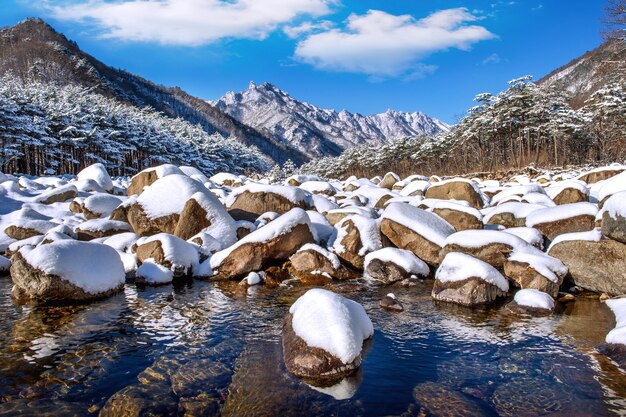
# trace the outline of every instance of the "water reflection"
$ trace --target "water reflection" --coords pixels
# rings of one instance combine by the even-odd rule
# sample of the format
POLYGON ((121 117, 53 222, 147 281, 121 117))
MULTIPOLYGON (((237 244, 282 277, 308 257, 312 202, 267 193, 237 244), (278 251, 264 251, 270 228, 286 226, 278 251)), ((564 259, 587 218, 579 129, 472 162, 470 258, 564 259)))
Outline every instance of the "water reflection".
POLYGON ((473 310, 432 302, 428 282, 412 287, 375 288, 354 281, 326 287, 362 303, 376 328, 373 344, 357 374, 331 387, 312 387, 288 373, 283 365, 281 339, 282 319, 292 303, 309 288, 291 282, 275 290, 261 286, 247 288, 236 283, 187 282, 174 287, 140 288, 128 284, 124 293, 97 303, 75 307, 32 307, 15 305, 9 300, 10 280, 1 280, 0 294, 0 415, 114 415, 125 410, 141 410, 145 413, 248 415, 395 415, 448 410, 476 409, 485 415, 620 415, 626 408, 626 374, 595 350, 613 324, 609 309, 595 299, 581 299, 568 305, 562 314, 540 318, 518 317, 500 308, 473 310), (390 314, 378 308, 378 299, 392 290, 406 309, 402 314, 390 314), (150 409, 158 397, 160 409, 150 409))

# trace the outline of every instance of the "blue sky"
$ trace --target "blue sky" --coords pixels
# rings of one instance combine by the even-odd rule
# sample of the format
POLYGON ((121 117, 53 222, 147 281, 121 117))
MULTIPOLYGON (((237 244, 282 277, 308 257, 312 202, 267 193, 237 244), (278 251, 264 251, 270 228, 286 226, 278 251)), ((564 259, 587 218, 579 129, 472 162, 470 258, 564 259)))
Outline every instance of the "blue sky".
POLYGON ((381 112, 389 108, 405 111, 421 111, 450 123, 456 122, 472 104, 472 98, 479 92, 504 90, 507 80, 530 73, 538 78, 600 44, 600 22, 604 0, 459 1, 395 0, 52 0, 43 1, 2 0, 0 4, 0 26, 12 25, 26 17, 41 17, 89 53, 109 65, 127 70, 158 83, 180 87, 197 96, 207 99, 216 99, 227 91, 247 89, 249 81, 273 83, 296 98, 319 106, 369 114, 381 112))

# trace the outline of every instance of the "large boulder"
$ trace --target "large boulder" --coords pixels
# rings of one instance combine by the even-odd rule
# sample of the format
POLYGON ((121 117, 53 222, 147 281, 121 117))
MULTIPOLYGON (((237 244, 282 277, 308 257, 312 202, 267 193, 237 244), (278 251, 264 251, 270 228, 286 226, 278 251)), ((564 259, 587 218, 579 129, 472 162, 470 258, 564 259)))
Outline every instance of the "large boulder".
POLYGON ((383 213, 380 229, 382 234, 394 245, 399 248, 411 251, 420 259, 433 266, 437 266, 440 260, 439 253, 444 244, 446 238, 454 232, 454 228, 448 223, 437 215, 404 203, 391 203, 383 213))
POLYGON ((80 171, 77 175, 77 180, 81 181, 85 181, 89 180, 93 181, 100 187, 104 190, 108 192, 113 192, 113 182, 106 169, 102 163, 96 163, 87 167, 80 171))
POLYGON ((504 274, 513 281, 515 285, 523 289, 535 289, 547 293, 553 297, 557 297, 562 282, 568 271, 567 267, 559 260, 531 246, 513 252, 504 265, 504 274))
POLYGON ((173 234, 184 240, 188 240, 202 231, 208 233, 220 242, 222 248, 228 247, 237 241, 237 224, 217 198, 212 193, 202 192, 198 192, 191 196, 184 206, 173 234))
POLYGON ((47 205, 59 202, 63 202, 78 197, 78 192, 77 187, 71 184, 67 184, 44 192, 35 198, 34 202, 47 205))
POLYGON ((9 237, 16 240, 23 240, 35 236, 47 234, 52 229, 58 226, 58 224, 46 220, 30 219, 18 219, 9 226, 5 228, 4 233, 9 237))
POLYGON ((165 267, 171 270, 175 277, 179 277, 188 275, 192 273, 194 269, 198 267, 199 259, 198 251, 194 245, 175 236, 165 233, 161 233, 156 235, 138 240, 135 252, 138 261, 143 263, 149 260, 154 263, 165 267))
POLYGON ((371 281, 384 284, 388 284, 406 279, 419 277, 424 278, 430 274, 430 270, 427 264, 418 258, 410 251, 402 249, 387 247, 367 254, 365 258, 364 273, 364 278, 371 281))
POLYGON ((580 175, 577 179, 584 182, 588 184, 592 184, 597 182, 611 178, 621 173, 625 170, 625 166, 608 166, 604 167, 601 167, 580 175))
POLYGON ((341 264, 339 258, 333 253, 315 244, 306 244, 299 249, 296 253, 289 258, 291 265, 293 274, 304 283, 316 283, 332 281, 332 279, 342 280, 355 278, 356 274, 349 270, 341 264))
POLYGON ((540 316, 549 315, 554 312, 556 305, 555 301, 551 295, 536 289, 522 289, 515 294, 513 301, 506 306, 508 310, 514 313, 523 315, 540 316))
POLYGON ((436 214, 453 226, 456 231, 469 230, 474 230, 483 229, 483 217, 479 210, 470 207, 466 207, 459 204, 443 202, 438 202, 431 206, 432 212, 436 214))
POLYGON ((122 202, 121 198, 105 193, 97 193, 86 198, 82 201, 81 210, 84 216, 87 220, 100 218, 104 216, 109 216, 122 202))
POLYGON ((133 231, 132 230, 131 226, 126 222, 103 219, 92 219, 94 220, 89 220, 78 225, 74 230, 79 240, 86 241, 98 238, 109 237, 121 233, 133 231))
POLYGON ((507 202, 490 209, 484 217, 483 220, 485 224, 495 224, 504 226, 505 228, 522 227, 526 225, 526 217, 534 211, 544 208, 544 206, 519 202, 507 202))
POLYGON ((285 362, 287 369, 296 376, 315 381, 338 380, 357 371, 363 358, 363 343, 373 336, 373 326, 363 307, 357 303, 332 292, 321 289, 312 289, 299 298, 291 307, 284 321, 282 342, 285 362))
POLYGON ((518 248, 524 248, 529 246, 525 241, 514 235, 500 231, 488 230, 468 230, 455 233, 446 238, 440 256, 443 257, 450 253, 459 252, 471 255, 487 263, 496 268, 501 270, 512 252, 518 248))
POLYGON ((526 220, 526 225, 537 229, 545 235, 548 239, 552 240, 556 237, 562 234, 568 233, 590 231, 595 227, 595 220, 598 209, 595 204, 584 202, 568 204, 536 210, 529 214, 526 220))
POLYGON ((614 194, 608 198, 603 207, 602 220, 602 234, 606 237, 622 243, 626 243, 626 191, 614 194))
POLYGON ((364 265, 364 258, 367 253, 380 249, 382 245, 378 221, 370 218, 359 215, 352 215, 345 218, 335 225, 337 232, 333 245, 333 250, 339 258, 353 268, 358 270, 362 270, 364 265))
POLYGON ((392 190, 394 185, 399 181, 400 181, 400 177, 396 174, 392 172, 387 172, 381 181, 378 185, 379 187, 384 188, 390 190, 392 190))
POLYGON ((585 233, 575 233, 568 235, 562 235, 560 240, 555 240, 549 249, 548 254, 562 261, 568 267, 569 275, 575 284, 588 290, 611 295, 626 294, 626 245, 610 239, 602 239, 599 230, 585 233))
POLYGON ((466 254, 453 252, 446 255, 436 272, 435 281, 432 292, 432 297, 436 300, 469 306, 482 305, 494 302, 497 298, 506 296, 509 289, 508 281, 492 266, 478 259, 466 254))
POLYGON ((71 240, 61 240, 31 249, 26 247, 12 256, 11 275, 14 286, 13 295, 20 302, 32 301, 47 304, 59 304, 78 303, 103 298, 122 290, 125 280, 125 274, 124 267, 117 251, 111 247, 102 244, 82 242, 71 240))
POLYGON ((579 181, 562 181, 564 182, 557 183, 547 188, 546 191, 549 197, 558 205, 569 204, 581 202, 587 202, 589 199, 589 191, 585 184, 579 181))
POLYGON ((460 200, 468 202, 473 208, 480 209, 484 207, 485 202, 477 186, 471 181, 460 178, 432 183, 425 193, 426 198, 444 199, 451 200, 460 200))
POLYGON ((210 193, 202 184, 183 174, 171 174, 157 180, 145 190, 127 210, 127 217, 134 230, 138 235, 147 236, 162 232, 171 234, 175 232, 182 211, 187 201, 196 193, 210 193))
POLYGON ((255 221, 262 214, 268 212, 275 212, 281 214, 285 213, 290 210, 297 207, 306 209, 312 207, 312 201, 310 193, 299 188, 290 186, 255 184, 248 184, 233 191, 227 198, 226 205, 232 217, 237 220, 255 221))
POLYGON ((303 245, 314 241, 309 218, 304 210, 296 207, 265 226, 249 234, 235 244, 214 254, 210 259, 210 264, 214 279, 236 279, 254 271, 259 271, 273 263, 287 259, 297 251, 303 245))
POLYGON ((146 186, 148 187, 159 179, 169 175, 177 174, 178 175, 184 175, 184 172, 174 165, 168 164, 158 166, 146 169, 133 176, 126 191, 128 196, 141 194, 146 186))

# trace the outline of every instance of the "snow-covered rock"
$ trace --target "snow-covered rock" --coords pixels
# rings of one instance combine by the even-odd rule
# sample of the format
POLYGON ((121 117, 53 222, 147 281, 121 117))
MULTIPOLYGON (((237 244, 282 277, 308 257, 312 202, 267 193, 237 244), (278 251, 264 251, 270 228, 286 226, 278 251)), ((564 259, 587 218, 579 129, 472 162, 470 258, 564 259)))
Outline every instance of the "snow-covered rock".
POLYGON ((350 271, 341 264, 337 255, 318 245, 314 244, 304 244, 295 254, 290 257, 291 265, 293 269, 293 274, 304 283, 317 283, 331 281, 334 279, 342 280, 354 278, 355 274, 350 271))
POLYGON ((79 224, 74 230, 77 235, 79 240, 83 240, 85 241, 104 237, 108 237, 122 233, 132 231, 132 227, 126 222, 104 219, 92 219, 79 224))
POLYGON ((73 240, 63 240, 32 248, 23 248, 12 257, 11 275, 14 285, 13 295, 20 301, 34 301, 44 303, 70 303, 87 301, 106 297, 119 291, 123 288, 125 277, 124 267, 119 255, 116 250, 106 245, 95 243, 81 242, 73 240))
POLYGON ((410 251, 402 249, 387 247, 370 253, 365 256, 364 271, 364 278, 371 281, 388 284, 410 278, 425 277, 430 274, 430 270, 427 264, 418 258, 410 251))
POLYGON ((94 219, 109 215, 122 203, 122 199, 113 195, 98 193, 89 196, 82 201, 82 213, 86 219, 94 219))
POLYGON ((553 297, 546 293, 536 289, 522 289, 516 293, 512 302, 507 305, 507 309, 518 314, 524 314, 536 316, 551 314, 555 309, 556 305, 553 297))
POLYGON ((435 281, 432 292, 432 297, 436 300, 455 303, 467 306, 481 305, 491 303, 499 297, 507 296, 509 288, 508 281, 499 271, 489 264, 467 254, 453 252, 447 254, 435 274, 435 281))
POLYGON ((145 259, 141 266, 135 271, 135 283, 142 285, 148 285, 153 286, 167 284, 172 282, 174 277, 174 273, 171 268, 169 268, 154 261, 154 259, 148 258, 150 259, 145 259))
POLYGON ((430 198, 465 201, 469 203, 471 207, 478 209, 483 208, 488 201, 488 197, 485 196, 474 182, 461 178, 456 178, 448 180, 432 183, 425 193, 425 198, 430 198))
POLYGON ((606 335, 606 342, 612 344, 617 344, 626 345, 626 297, 621 298, 610 299, 606 301, 607 306, 610 308, 615 316, 616 322, 616 326, 606 335))
POLYGON ((542 232, 547 238, 551 240, 562 234, 568 233, 590 231, 595 227, 595 218, 599 208, 594 204, 586 202, 580 202, 578 203, 566 204, 553 207, 549 207, 534 211, 527 216, 526 221, 526 226, 535 228, 542 232))
POLYGON ((77 178, 79 181, 84 180, 92 180, 100 186, 103 190, 108 191, 113 191, 113 183, 106 169, 103 164, 99 163, 95 163, 87 167, 82 170, 77 174, 77 178))
POLYGON ((283 326, 283 347, 285 362, 288 370, 297 376, 314 379, 337 379, 353 373, 358 369, 362 360, 363 343, 374 335, 373 325, 363 307, 355 302, 330 291, 319 289, 310 289, 291 306, 283 326))
POLYGON ((154 263, 161 265, 172 270, 175 277, 185 276, 191 274, 196 267, 197 269, 199 262, 199 255, 196 247, 192 244, 175 236, 164 233, 159 234, 138 240, 135 252, 138 260, 143 263, 149 260, 154 263))
POLYGON ((373 219, 359 215, 349 215, 334 226, 337 232, 332 248, 339 258, 352 267, 359 270, 363 269, 365 255, 382 247, 379 222, 373 219))
POLYGON ((626 244, 626 191, 622 191, 614 194, 608 198, 603 206, 602 223, 602 234, 608 238, 615 240, 622 243, 626 244))
POLYGON ((145 188, 151 185, 159 179, 169 175, 184 175, 184 172, 176 166, 171 164, 165 164, 155 167, 147 168, 136 175, 132 177, 126 191, 128 196, 141 194, 145 188))
POLYGON ((460 252, 471 255, 493 266, 498 269, 502 269, 510 254, 516 249, 524 248, 529 246, 525 241, 515 235, 493 230, 467 230, 452 234, 445 240, 443 249, 440 255, 445 256, 449 253, 460 252))
POLYGON ((237 220, 255 221, 261 214, 268 212, 274 212, 282 214, 296 207, 307 209, 313 206, 311 195, 308 191, 293 186, 269 185, 255 183, 251 183, 236 189, 229 195, 226 201, 226 205, 231 215, 237 220))

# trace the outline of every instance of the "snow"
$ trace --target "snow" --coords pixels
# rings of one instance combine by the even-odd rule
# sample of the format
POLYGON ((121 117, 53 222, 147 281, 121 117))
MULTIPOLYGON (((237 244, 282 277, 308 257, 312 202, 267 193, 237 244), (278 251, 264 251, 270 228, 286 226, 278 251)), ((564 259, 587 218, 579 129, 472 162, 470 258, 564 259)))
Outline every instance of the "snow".
POLYGON ((235 183, 236 182, 241 182, 241 179, 237 176, 233 174, 224 172, 220 172, 210 177, 210 180, 215 183, 220 185, 224 185, 225 182, 228 181, 235 183))
POLYGON ((521 198, 521 202, 527 202, 525 203, 535 204, 547 207, 553 207, 557 205, 548 195, 541 193, 533 192, 529 192, 531 193, 526 194, 521 198))
POLYGON ((392 263, 399 266, 409 274, 419 276, 429 276, 430 270, 427 264, 418 258, 410 251, 391 247, 387 247, 367 254, 365 257, 364 266, 366 271, 369 264, 376 259, 386 263, 392 263))
POLYGON ((245 279, 246 282, 248 286, 252 286, 260 284, 262 280, 259 274, 255 272, 250 272, 245 279))
POLYGON ((619 216, 626 218, 626 191, 621 191, 623 192, 618 192, 610 196, 606 201, 603 206, 603 211, 608 213, 612 218, 616 218, 619 216))
POLYGON ((234 190, 226 199, 226 206, 229 207, 233 204, 238 196, 244 192, 255 193, 272 193, 281 196, 296 205, 304 203, 307 207, 312 205, 311 193, 297 187, 281 185, 268 185, 255 183, 251 183, 234 190))
POLYGON ((298 187, 304 190, 311 193, 326 193, 331 195, 335 194, 338 190, 333 187, 332 185, 327 182, 323 181, 308 181, 303 183, 298 187))
POLYGON ((313 205, 316 211, 320 213, 328 212, 335 209, 338 209, 339 207, 337 204, 329 200, 329 199, 322 195, 313 194, 311 197, 313 205))
POLYGON ((550 186, 545 189, 546 193, 550 198, 554 199, 561 192, 566 189, 574 189, 580 191, 583 195, 588 196, 589 194, 589 190, 584 182, 576 180, 568 180, 554 183, 550 186))
POLYGON ((534 184, 514 186, 505 188, 493 197, 492 196, 491 203, 493 206, 497 205, 503 200, 511 196, 516 196, 514 195, 522 196, 531 192, 545 193, 543 189, 540 184, 534 184))
POLYGON ((566 204, 553 207, 549 207, 534 211, 526 217, 526 225, 530 227, 540 224, 553 222, 584 215, 595 217, 598 211, 598 207, 594 204, 586 202, 580 202, 576 203, 566 204))
POLYGON ((556 237, 552 241, 547 251, 549 253, 550 249, 556 245, 561 242, 568 241, 573 241, 577 240, 584 241, 591 241, 598 242, 602 239, 601 228, 595 228, 594 230, 582 232, 578 232, 562 234, 556 237))
POLYGON ((622 191, 626 191, 626 171, 621 173, 604 181, 602 185, 598 191, 598 200, 602 201, 609 196, 618 192, 622 191))
POLYGON ((615 299, 610 299, 606 301, 607 306, 611 309, 616 319, 616 327, 608 333, 606 337, 606 342, 608 343, 621 344, 626 345, 626 298, 617 298, 615 299))
POLYGON ((217 269, 227 256, 236 249, 248 243, 265 243, 277 237, 285 234, 289 232, 298 225, 302 224, 306 225, 310 230, 311 226, 310 221, 308 216, 304 210, 299 208, 294 208, 260 229, 254 231, 243 238, 233 245, 214 254, 210 259, 210 264, 212 269, 217 269))
POLYGON ((531 227, 513 227, 502 230, 502 232, 511 234, 516 236, 522 239, 533 246, 537 247, 539 249, 544 249, 544 237, 542 233, 536 229, 531 227))
POLYGON ((365 198, 369 207, 374 207, 379 201, 381 199, 386 196, 395 197, 399 197, 400 195, 387 189, 376 186, 363 186, 353 191, 352 196, 360 196, 365 198))
POLYGON ((23 247, 30 246, 36 246, 40 244, 44 239, 43 235, 34 236, 17 241, 15 241, 8 246, 8 250, 12 252, 16 252, 23 247))
MULTIPOLYGON (((432 201, 429 205, 429 211, 432 211, 436 209, 446 209, 458 211, 473 216, 482 221, 483 216, 480 211, 474 208, 467 205, 461 204, 456 203, 457 200, 444 200, 442 201, 432 201)), ((422 203, 425 201, 427 200, 423 200, 422 203)))
POLYGON ((333 251, 340 254, 345 253, 345 248, 342 243, 342 240, 347 236, 348 230, 348 222, 351 221, 358 231, 361 243, 361 247, 359 250, 359 255, 362 256, 372 251, 379 250, 382 246, 380 231, 380 221, 359 215, 351 215, 344 218, 338 223, 335 226, 337 233, 333 246, 333 251))
POLYGON ((353 362, 361 353, 363 341, 373 336, 374 332, 372 323, 364 309, 360 304, 327 290, 319 289, 311 289, 304 294, 291 306, 289 311, 292 315, 292 326, 295 333, 306 342, 308 346, 320 348, 328 352, 339 359, 345 364, 353 362))
POLYGON ((478 259, 466 254, 455 252, 451 252, 446 255, 436 272, 435 279, 441 282, 452 282, 463 281, 472 277, 478 278, 492 285, 496 286, 500 289, 505 292, 509 290, 509 285, 507 279, 497 270, 492 266, 478 259))
POLYGON ((33 230, 43 235, 59 224, 50 221, 44 220, 19 219, 9 224, 5 228, 12 225, 21 228, 33 230))
POLYGON ((183 174, 172 174, 163 177, 157 180, 143 191, 136 200, 141 206, 148 217, 153 219, 176 213, 180 215, 186 203, 194 194, 199 192, 208 194, 209 192, 202 184, 194 180, 183 174))
POLYGON ((510 255, 508 259, 511 261, 526 263, 540 274, 549 280, 556 283, 561 278, 567 274, 568 268, 558 259, 548 255, 533 246, 527 246, 522 248, 516 248, 510 255))
POLYGON ((313 210, 308 210, 307 214, 309 217, 311 224, 311 229, 313 233, 314 239, 319 243, 323 243, 328 242, 331 238, 334 232, 334 228, 323 215, 313 210))
POLYGON ((95 214, 109 215, 115 209, 122 203, 122 199, 118 197, 107 194, 94 194, 84 199, 83 204, 86 209, 95 214))
POLYGON ((155 241, 159 241, 164 255, 164 260, 169 261, 171 264, 171 270, 181 269, 186 273, 195 268, 199 262, 199 257, 197 249, 194 245, 175 236, 165 233, 160 233, 149 237, 138 239, 137 246, 155 241))
POLYGON ((173 272, 169 269, 164 266, 157 264, 154 260, 150 258, 145 261, 135 272, 136 277, 140 277, 144 279, 147 284, 156 285, 169 283, 173 281, 173 272))
POLYGON ((515 248, 528 246, 528 244, 523 240, 515 235, 494 230, 464 230, 452 234, 447 238, 442 246, 449 245, 457 245, 466 248, 479 248, 494 243, 504 244, 515 248))
POLYGON ((77 174, 77 178, 79 181, 88 180, 92 180, 96 182, 103 190, 109 191, 113 190, 113 183, 106 169, 102 163, 96 163, 85 168, 77 174))
POLYGON ((454 233, 454 228, 447 222, 438 216, 434 214, 407 204, 399 203, 392 203, 383 211, 382 219, 388 219, 400 224, 412 230, 424 238, 442 247, 447 237, 454 233))
POLYGON ((296 252, 301 252, 309 250, 317 252, 330 261, 334 269, 339 269, 341 265, 339 258, 335 254, 320 246, 315 244, 305 244, 296 252))
POLYGON ((31 266, 42 271, 47 274, 58 276, 91 294, 98 294, 120 286, 125 282, 125 273, 123 264, 116 250, 106 245, 95 243, 70 240, 64 240, 39 246, 29 251, 19 250, 23 257, 31 266))
POLYGON ((132 227, 127 223, 122 221, 118 221, 105 219, 92 219, 79 224, 74 231, 77 232, 80 230, 83 231, 96 232, 121 231, 132 231, 132 227))
POLYGON ((205 210, 207 214, 206 218, 210 221, 210 226, 202 230, 208 233, 220 242, 223 248, 234 244, 237 240, 237 225, 235 221, 229 214, 217 198, 211 193, 204 190, 193 194, 190 198, 194 200, 205 210))
POLYGON ((190 166, 180 166, 179 168, 183 173, 191 178, 200 182, 204 184, 205 183, 210 179, 205 175, 198 169, 194 167, 190 166))
POLYGON ((537 308, 547 310, 553 310, 555 306, 555 302, 553 298, 548 294, 539 290, 535 289, 521 289, 516 293, 514 297, 514 301, 519 305, 533 308, 537 308))
POLYGON ((120 233, 113 236, 107 238, 103 243, 104 244, 110 246, 119 251, 125 252, 137 241, 139 237, 135 233, 131 232, 126 232, 124 233, 120 233))
POLYGON ((72 191, 78 193, 77 187, 71 184, 66 185, 52 189, 41 194, 33 199, 33 202, 37 203, 41 203, 51 197, 62 194, 66 192, 72 191))

